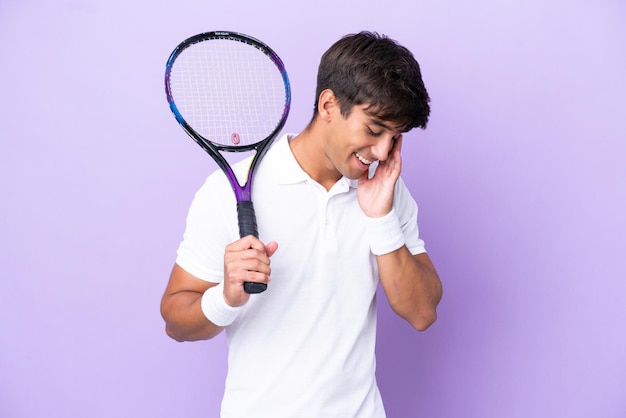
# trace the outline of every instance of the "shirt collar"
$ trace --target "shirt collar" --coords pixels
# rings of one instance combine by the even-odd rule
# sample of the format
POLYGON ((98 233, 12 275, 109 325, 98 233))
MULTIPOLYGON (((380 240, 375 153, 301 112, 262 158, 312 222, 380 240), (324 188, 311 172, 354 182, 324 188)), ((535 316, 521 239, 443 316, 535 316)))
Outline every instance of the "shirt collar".
POLYGON ((286 133, 273 146, 273 158, 275 158, 274 165, 277 175, 277 180, 278 184, 294 184, 306 181, 309 177, 299 165, 289 146, 289 141, 298 134, 286 133))
MULTIPOLYGON (((289 145, 289 141, 294 138, 298 134, 288 133, 282 136, 273 146, 276 166, 278 177, 277 183, 282 184, 294 184, 310 180, 313 181, 309 175, 302 169, 293 154, 289 145)), ((349 179, 345 176, 338 180, 338 182, 344 182, 351 188, 357 188, 358 184, 358 179, 349 179)))

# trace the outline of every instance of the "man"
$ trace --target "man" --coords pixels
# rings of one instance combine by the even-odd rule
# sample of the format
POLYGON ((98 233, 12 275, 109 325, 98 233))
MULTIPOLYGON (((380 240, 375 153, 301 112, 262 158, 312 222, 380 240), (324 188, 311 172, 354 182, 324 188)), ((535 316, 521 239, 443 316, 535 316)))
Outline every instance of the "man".
POLYGON ((374 33, 364 32, 339 39, 323 56, 319 67, 314 116, 300 135, 286 135, 274 144, 257 169, 253 193, 260 237, 269 241, 265 243, 251 236, 239 239, 234 194, 221 170, 212 174, 195 196, 188 215, 186 232, 161 305, 168 335, 179 341, 210 339, 225 329, 229 345, 228 373, 221 413, 223 418, 386 417, 375 378, 376 291, 379 281, 393 310, 422 332, 434 322, 443 287, 418 235, 417 206, 400 177, 402 134, 415 127, 425 128, 430 111, 428 94, 423 84, 419 67, 412 54, 393 40, 374 33), (242 289, 245 281, 270 283, 264 293, 249 295, 242 289))

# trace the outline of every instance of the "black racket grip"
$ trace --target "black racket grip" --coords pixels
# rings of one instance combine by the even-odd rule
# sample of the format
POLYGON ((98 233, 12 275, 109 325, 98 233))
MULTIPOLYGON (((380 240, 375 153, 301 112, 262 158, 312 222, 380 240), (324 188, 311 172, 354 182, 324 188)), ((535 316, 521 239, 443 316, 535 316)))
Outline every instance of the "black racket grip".
MULTIPOLYGON (((240 237, 244 237, 252 234, 254 237, 258 238, 259 234, 258 233, 255 213, 252 201, 239 201, 237 205, 238 218, 240 237)), ((263 292, 267 289, 267 284, 254 282, 244 282, 244 290, 250 294, 255 294, 263 292)))
POLYGON ((258 233, 255 213, 252 201, 241 201, 237 203, 237 207, 240 236, 242 238, 249 235, 253 235, 254 237, 258 238, 258 233))

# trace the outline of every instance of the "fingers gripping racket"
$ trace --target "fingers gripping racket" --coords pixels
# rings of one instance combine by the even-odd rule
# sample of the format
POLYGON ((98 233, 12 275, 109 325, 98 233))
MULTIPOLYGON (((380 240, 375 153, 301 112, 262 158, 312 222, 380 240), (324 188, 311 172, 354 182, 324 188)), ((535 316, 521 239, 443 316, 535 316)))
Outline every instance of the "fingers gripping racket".
MULTIPOLYGON (((289 80, 282 61, 274 51, 258 40, 240 33, 216 31, 196 35, 180 43, 174 50, 167 61, 165 79, 165 87, 170 109, 181 126, 216 162, 226 175, 233 188, 237 203, 238 220, 240 237, 251 235, 258 237, 257 225, 251 197, 251 190, 254 171, 285 122, 289 112, 291 96, 289 80), (230 165, 220 152, 239 152, 255 150, 244 185, 240 184, 230 165)), ((259 293, 264 291, 268 285, 262 283, 246 282, 243 287, 247 293, 259 293)))

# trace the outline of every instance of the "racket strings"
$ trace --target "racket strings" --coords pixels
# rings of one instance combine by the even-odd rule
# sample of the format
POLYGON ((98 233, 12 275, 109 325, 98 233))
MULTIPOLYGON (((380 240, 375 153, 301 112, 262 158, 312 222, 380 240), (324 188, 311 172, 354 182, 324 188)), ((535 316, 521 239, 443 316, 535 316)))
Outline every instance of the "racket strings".
POLYGON ((270 57, 258 48, 238 40, 230 39, 212 39, 194 44, 182 51, 173 64, 170 75, 170 89, 177 107, 186 122, 203 137, 216 144, 233 147, 249 145, 260 142, 272 134, 282 119, 287 100, 287 93, 281 70, 270 57))

